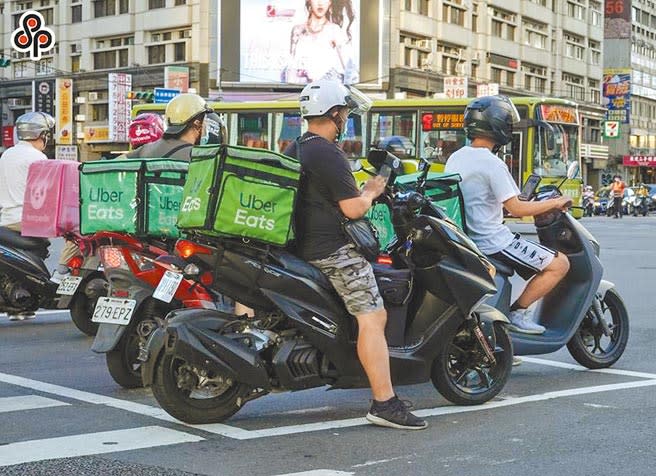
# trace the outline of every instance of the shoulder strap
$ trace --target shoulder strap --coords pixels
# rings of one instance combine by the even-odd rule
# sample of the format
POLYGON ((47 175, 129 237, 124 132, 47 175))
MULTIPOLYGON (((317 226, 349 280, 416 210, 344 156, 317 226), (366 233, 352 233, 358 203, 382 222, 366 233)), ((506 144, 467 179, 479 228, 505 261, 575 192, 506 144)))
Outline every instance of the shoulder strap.
POLYGON ((192 145, 187 143, 175 147, 167 152, 167 153, 162 155, 162 158, 170 158, 172 155, 181 150, 188 147, 192 147, 192 145))

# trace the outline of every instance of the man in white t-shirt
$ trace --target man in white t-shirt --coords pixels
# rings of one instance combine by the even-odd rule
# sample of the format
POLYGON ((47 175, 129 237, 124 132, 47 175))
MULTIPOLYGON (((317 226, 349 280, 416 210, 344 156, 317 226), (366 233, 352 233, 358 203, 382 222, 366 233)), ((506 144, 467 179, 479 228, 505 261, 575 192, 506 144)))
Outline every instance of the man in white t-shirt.
POLYGON ((512 127, 520 120, 517 110, 506 96, 489 96, 475 99, 465 109, 464 127, 471 144, 460 149, 451 155, 446 165, 445 172, 461 174, 462 180, 461 186, 465 204, 466 221, 469 234, 483 253, 509 265, 524 279, 529 281, 524 291, 513 305, 509 317, 514 331, 541 335, 546 329, 532 320, 532 314, 527 308, 554 288, 569 271, 569 262, 566 256, 513 233, 503 223, 503 211, 504 207, 514 216, 518 217, 538 215, 554 209, 566 209, 571 201, 565 197, 538 202, 519 201, 520 192, 505 164, 495 155, 501 147, 512 141, 512 127))

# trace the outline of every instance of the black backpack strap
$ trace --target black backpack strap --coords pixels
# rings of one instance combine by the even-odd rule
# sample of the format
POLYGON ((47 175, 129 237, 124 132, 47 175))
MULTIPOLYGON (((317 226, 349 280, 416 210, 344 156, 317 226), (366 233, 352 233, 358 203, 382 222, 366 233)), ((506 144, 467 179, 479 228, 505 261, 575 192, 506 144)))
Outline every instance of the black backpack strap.
POLYGON ((192 144, 185 143, 187 144, 182 144, 173 148, 166 153, 162 155, 162 158, 170 158, 172 155, 181 150, 188 147, 192 147, 192 144))

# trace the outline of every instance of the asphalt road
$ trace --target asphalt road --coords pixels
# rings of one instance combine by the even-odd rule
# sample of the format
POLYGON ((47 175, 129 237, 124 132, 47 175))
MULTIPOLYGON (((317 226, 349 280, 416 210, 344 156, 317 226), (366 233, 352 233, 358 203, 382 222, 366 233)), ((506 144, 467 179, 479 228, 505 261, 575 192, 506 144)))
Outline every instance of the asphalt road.
POLYGON ((653 316, 656 299, 654 295, 656 217, 639 218, 627 217, 621 220, 601 218, 584 219, 584 223, 601 242, 605 278, 615 282, 631 313, 631 337, 625 354, 610 372, 582 371, 565 350, 531 359, 514 368, 511 380, 498 398, 482 407, 454 407, 439 396, 430 384, 399 388, 400 396, 411 399, 430 424, 427 430, 415 432, 382 429, 369 426, 362 417, 368 409, 368 390, 330 391, 323 389, 271 395, 249 403, 224 425, 192 427, 178 423, 162 412, 148 390, 123 390, 114 383, 107 372, 104 358, 89 351, 91 340, 78 332, 66 313, 41 313, 35 321, 11 322, 0 316, 0 475, 240 475, 261 476, 299 474, 307 476, 355 475, 567 475, 651 475, 655 474, 656 369, 656 323, 653 316))

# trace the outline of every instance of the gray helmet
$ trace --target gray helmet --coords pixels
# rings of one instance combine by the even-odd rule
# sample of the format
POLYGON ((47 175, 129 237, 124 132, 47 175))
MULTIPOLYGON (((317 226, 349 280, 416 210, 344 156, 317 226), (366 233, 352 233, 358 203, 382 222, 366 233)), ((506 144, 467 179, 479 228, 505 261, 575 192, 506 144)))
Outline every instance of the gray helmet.
POLYGON ((15 124, 17 139, 30 141, 42 138, 47 146, 50 142, 51 144, 54 135, 55 121, 53 117, 46 113, 42 112, 29 112, 18 117, 15 124))
POLYGON ((507 144, 512 141, 513 126, 519 122, 520 118, 516 108, 507 96, 498 95, 496 96, 486 96, 475 99, 469 103, 464 112, 464 129, 469 139, 473 139, 476 137, 486 137, 492 139, 497 145, 502 146, 507 144))

